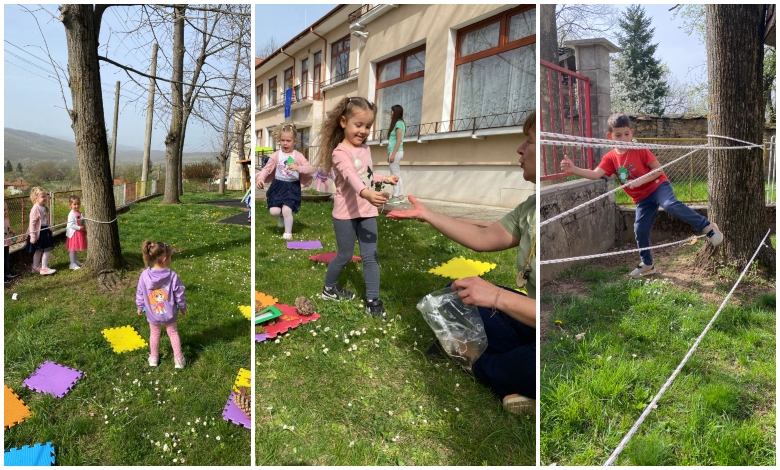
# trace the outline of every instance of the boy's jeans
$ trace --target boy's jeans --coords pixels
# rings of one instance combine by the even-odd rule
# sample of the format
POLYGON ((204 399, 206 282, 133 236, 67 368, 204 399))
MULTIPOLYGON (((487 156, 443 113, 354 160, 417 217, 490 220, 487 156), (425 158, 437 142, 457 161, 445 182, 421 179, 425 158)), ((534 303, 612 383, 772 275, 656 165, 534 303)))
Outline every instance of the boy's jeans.
MULTIPOLYGON (((707 219, 676 199, 671 184, 666 180, 652 193, 636 205, 636 218, 634 226, 638 248, 650 247, 650 234, 659 206, 671 215, 691 225, 699 233, 711 223, 707 219)), ((641 261, 648 266, 653 265, 653 258, 650 250, 645 250, 640 252, 641 261)))

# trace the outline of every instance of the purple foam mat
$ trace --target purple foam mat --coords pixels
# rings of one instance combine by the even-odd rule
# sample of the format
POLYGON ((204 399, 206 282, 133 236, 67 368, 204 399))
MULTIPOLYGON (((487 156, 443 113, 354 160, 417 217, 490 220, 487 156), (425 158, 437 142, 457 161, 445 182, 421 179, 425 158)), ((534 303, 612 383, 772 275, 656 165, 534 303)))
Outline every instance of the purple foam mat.
POLYGON ((83 374, 83 372, 63 366, 54 362, 46 361, 29 377, 22 383, 27 387, 42 393, 47 393, 58 398, 62 398, 71 388, 83 374))
POLYGON ((289 242, 287 242, 287 249, 301 249, 306 250, 321 249, 324 247, 318 239, 313 241, 289 242))
POLYGON ((224 419, 235 424, 244 426, 245 428, 250 429, 251 427, 251 420, 235 403, 233 398, 236 392, 231 392, 230 396, 224 409, 222 414, 224 419))
POLYGON ((265 333, 258 333, 260 334, 256 334, 255 337, 256 342, 262 342, 266 340, 271 336, 265 333))

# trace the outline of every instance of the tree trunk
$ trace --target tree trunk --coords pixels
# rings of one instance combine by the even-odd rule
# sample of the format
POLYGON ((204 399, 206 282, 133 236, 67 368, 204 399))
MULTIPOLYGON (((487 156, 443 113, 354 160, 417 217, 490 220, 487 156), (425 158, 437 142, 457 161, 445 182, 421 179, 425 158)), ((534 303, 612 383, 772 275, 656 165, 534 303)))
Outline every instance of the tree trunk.
POLYGON ((181 172, 180 159, 180 148, 183 144, 181 139, 183 104, 183 88, 182 84, 183 78, 184 44, 184 24, 185 6, 175 6, 174 11, 174 32, 173 39, 174 43, 172 65, 172 114, 170 128, 165 140, 166 148, 166 165, 165 192, 162 204, 179 204, 179 180, 181 172))
MULTIPOLYGON (((761 143, 763 136, 763 92, 762 81, 763 59, 763 5, 711 5, 706 5, 706 35, 710 107, 709 134, 731 137, 754 143, 761 143)), ((723 263, 742 269, 750 259, 769 227, 766 219, 764 186, 765 182, 761 148, 740 150, 709 150, 708 162, 709 219, 718 225, 724 234, 724 242, 718 247, 707 246, 699 253, 699 259, 706 265, 713 266, 723 263)), ((763 247, 758 256, 759 265, 771 273, 775 271, 775 250, 763 247)), ((712 139, 717 146, 737 146, 742 145, 720 139, 712 139)))
POLYGON ((101 284, 108 289, 114 287, 118 279, 112 270, 126 266, 122 255, 118 227, 107 139, 97 50, 98 44, 100 18, 103 8, 94 11, 92 5, 62 5, 60 20, 64 24, 68 51, 68 67, 73 108, 70 114, 76 144, 84 207, 87 215, 94 220, 113 223, 100 223, 88 222, 87 239, 89 247, 85 266, 97 273, 101 284))

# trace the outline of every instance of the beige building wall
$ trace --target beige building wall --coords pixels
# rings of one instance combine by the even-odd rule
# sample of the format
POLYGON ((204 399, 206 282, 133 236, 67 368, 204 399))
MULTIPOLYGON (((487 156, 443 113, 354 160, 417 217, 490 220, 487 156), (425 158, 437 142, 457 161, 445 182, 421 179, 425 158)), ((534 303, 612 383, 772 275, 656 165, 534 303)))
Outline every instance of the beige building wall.
MULTIPOLYGON (((377 63, 423 45, 426 52, 422 103, 421 124, 451 120, 454 87, 455 51, 458 30, 513 8, 518 5, 405 5, 386 8, 366 22, 367 16, 357 20, 363 27, 352 27, 358 33, 350 37, 350 69, 358 68, 358 79, 323 88, 321 101, 294 104, 290 121, 298 126, 311 127, 311 145, 317 145, 319 128, 325 113, 346 96, 361 96, 376 101, 377 63)), ((417 138, 406 138, 404 144, 405 155, 401 167, 405 195, 411 194, 424 198, 507 207, 514 207, 536 191, 534 185, 523 180, 516 150, 525 140, 520 126, 493 131, 487 130, 476 137, 465 133, 436 134, 436 138, 418 142, 417 138)), ((295 44, 288 45, 287 52, 296 59, 294 85, 300 84, 300 60, 308 56, 311 70, 314 52, 323 50, 324 69, 322 80, 327 81, 331 76, 331 44, 351 32, 346 16, 358 6, 349 5, 325 23, 332 25, 329 31, 314 30, 327 39, 327 47, 323 47, 323 40, 310 33, 304 36, 295 44)), ((257 83, 263 83, 266 96, 268 78, 275 74, 280 91, 283 81, 283 70, 291 66, 293 59, 286 57, 281 63, 256 69, 257 83)), ((389 175, 386 142, 368 141, 378 173, 389 175)), ((283 105, 276 109, 254 115, 257 129, 284 124, 283 105)), ((264 141, 259 145, 271 145, 264 130, 264 141)), ((375 131, 380 130, 378 118, 375 131)))

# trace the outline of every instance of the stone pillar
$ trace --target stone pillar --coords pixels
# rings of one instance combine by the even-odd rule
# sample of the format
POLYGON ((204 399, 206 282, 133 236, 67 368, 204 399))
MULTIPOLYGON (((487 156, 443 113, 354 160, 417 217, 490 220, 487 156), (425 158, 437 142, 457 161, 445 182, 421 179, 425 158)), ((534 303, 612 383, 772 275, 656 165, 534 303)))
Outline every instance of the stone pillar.
MULTIPOLYGON (((566 46, 574 48, 576 61, 576 72, 589 78, 591 87, 590 94, 591 117, 592 123, 592 136, 596 138, 606 138, 607 126, 607 119, 612 112, 611 105, 610 82, 610 59, 609 54, 620 52, 619 48, 605 38, 593 38, 591 39, 572 40, 564 42, 566 46)), ((606 149, 594 149, 594 165, 598 163, 602 155, 606 153, 606 149)))

